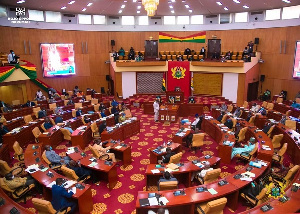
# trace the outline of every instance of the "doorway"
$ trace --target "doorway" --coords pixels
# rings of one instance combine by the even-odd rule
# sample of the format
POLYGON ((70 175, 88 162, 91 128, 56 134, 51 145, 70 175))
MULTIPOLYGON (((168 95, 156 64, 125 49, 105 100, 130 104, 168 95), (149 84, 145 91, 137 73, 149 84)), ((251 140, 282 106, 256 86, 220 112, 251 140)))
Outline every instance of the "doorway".
POLYGON ((258 82, 249 83, 248 85, 247 100, 249 102, 255 100, 257 100, 258 96, 258 92, 259 82, 257 81, 258 82))
POLYGON ((221 39, 208 39, 208 45, 207 58, 211 58, 214 52, 220 53, 218 54, 221 55, 221 39))
POLYGON ((145 60, 155 60, 158 56, 158 40, 145 40, 145 60))

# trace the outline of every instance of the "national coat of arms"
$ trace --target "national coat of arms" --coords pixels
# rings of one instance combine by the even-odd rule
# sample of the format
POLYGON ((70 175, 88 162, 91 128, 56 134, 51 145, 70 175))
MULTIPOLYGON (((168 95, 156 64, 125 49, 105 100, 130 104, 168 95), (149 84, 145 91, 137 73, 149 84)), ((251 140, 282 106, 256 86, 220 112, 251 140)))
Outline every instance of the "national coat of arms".
POLYGON ((186 69, 185 68, 176 66, 177 67, 175 67, 171 69, 173 78, 180 79, 185 77, 185 73, 186 69))

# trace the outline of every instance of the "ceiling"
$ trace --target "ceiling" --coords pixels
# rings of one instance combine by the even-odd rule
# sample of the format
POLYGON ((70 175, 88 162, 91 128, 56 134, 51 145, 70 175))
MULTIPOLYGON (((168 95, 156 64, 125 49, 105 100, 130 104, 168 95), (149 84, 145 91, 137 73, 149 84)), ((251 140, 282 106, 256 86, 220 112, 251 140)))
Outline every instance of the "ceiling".
MULTIPOLYGON (((283 2, 282 0, 239 0, 241 3, 235 3, 236 0, 164 0, 160 0, 156 14, 157 16, 174 15, 205 15, 209 14, 232 13, 250 11, 256 11, 279 8, 289 6, 300 5, 300 0, 290 0, 290 3, 283 2), (247 9, 242 6, 246 5, 250 8, 247 9), (221 6, 215 2, 222 2, 221 6), (224 6, 228 8, 228 11, 224 10, 224 6), (191 8, 186 8, 186 4, 191 8), (172 4, 173 9, 169 8, 172 4), (170 12, 174 9, 174 13, 170 12)), ((8 6, 24 7, 30 9, 49 11, 58 11, 64 13, 87 14, 110 15, 147 15, 142 4, 140 0, 77 0, 72 4, 67 4, 72 0, 23 0, 25 3, 16 3, 21 0, 0 0, 0 4, 8 6), (87 6, 88 3, 93 3, 90 7, 87 6), (125 8, 121 9, 121 5, 125 5, 125 8), (136 8, 141 5, 141 10, 136 8), (60 9, 65 6, 67 9, 60 9), (87 8, 83 13, 83 8, 87 8), (118 12, 122 9, 122 13, 118 12), (140 14, 136 12, 140 10, 140 14)))

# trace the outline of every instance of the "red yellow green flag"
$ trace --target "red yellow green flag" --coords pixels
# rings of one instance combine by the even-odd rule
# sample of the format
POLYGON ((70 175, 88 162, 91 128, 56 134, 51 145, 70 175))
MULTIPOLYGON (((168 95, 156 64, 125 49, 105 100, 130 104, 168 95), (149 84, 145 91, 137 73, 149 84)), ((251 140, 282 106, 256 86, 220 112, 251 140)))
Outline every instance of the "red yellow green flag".
POLYGON ((160 43, 175 42, 184 42, 201 43, 205 43, 206 37, 206 31, 202 31, 202 32, 184 37, 180 37, 168 34, 161 32, 159 32, 159 41, 160 43))

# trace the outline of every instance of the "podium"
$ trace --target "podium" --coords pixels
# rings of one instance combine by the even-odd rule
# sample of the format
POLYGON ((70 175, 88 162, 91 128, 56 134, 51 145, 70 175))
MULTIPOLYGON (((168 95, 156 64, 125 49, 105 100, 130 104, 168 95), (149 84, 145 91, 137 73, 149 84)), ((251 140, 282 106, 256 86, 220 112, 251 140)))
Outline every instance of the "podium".
POLYGON ((174 103, 183 103, 184 101, 184 92, 180 91, 166 91, 166 98, 168 102, 170 97, 174 97, 174 103))
POLYGON ((167 122, 168 123, 176 123, 178 120, 178 115, 179 105, 174 104, 167 104, 163 106, 160 106, 159 113, 159 121, 163 123, 167 122))

